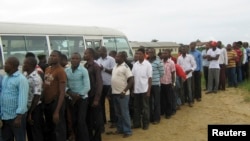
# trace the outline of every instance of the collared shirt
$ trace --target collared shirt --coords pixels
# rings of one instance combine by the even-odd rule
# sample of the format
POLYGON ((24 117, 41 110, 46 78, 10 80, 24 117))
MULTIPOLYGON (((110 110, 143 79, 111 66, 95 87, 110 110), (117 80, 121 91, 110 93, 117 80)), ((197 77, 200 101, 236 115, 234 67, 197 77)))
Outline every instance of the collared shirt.
MULTIPOLYGON (((105 58, 100 57, 97 61, 97 63, 101 66, 102 66, 106 69, 113 69, 113 68, 116 64, 115 59, 112 57, 108 56, 105 58)), ((103 70, 101 72, 103 83, 103 85, 111 85, 111 74, 108 73, 103 70)))
POLYGON ((195 71, 202 71, 202 57, 201 52, 196 49, 194 51, 190 51, 190 54, 193 55, 194 58, 196 62, 197 67, 196 67, 195 71))
POLYGON ((208 60, 203 58, 203 57, 207 55, 207 50, 205 48, 204 51, 203 49, 201 53, 202 55, 202 62, 203 66, 208 67, 209 65, 209 61, 208 60))
POLYGON ((227 52, 225 48, 221 48, 220 51, 221 53, 219 57, 219 64, 223 64, 227 65, 228 61, 227 52))
POLYGON ((100 100, 103 84, 103 83, 101 75, 101 71, 99 65, 95 62, 94 61, 90 63, 88 62, 85 63, 84 66, 88 71, 90 82, 90 91, 88 92, 88 96, 91 97, 95 97, 94 99, 98 101, 100 100))
POLYGON ((148 79, 151 78, 152 78, 152 67, 150 63, 146 60, 144 58, 144 60, 141 64, 139 61, 135 62, 135 64, 133 66, 132 71, 134 78, 134 93, 137 94, 142 93, 146 93, 148 89, 148 79))
POLYGON ((173 82, 172 79, 172 72, 176 72, 174 71, 176 70, 174 62, 170 59, 168 59, 168 60, 164 62, 164 74, 160 81, 162 85, 163 84, 171 84, 173 82))
POLYGON ((43 84, 42 80, 40 76, 36 70, 34 70, 31 74, 26 76, 27 79, 29 83, 29 88, 28 103, 28 107, 29 109, 32 103, 32 101, 34 97, 34 95, 41 95, 42 89, 42 84, 43 84))
MULTIPOLYGON (((179 64, 184 70, 185 71, 192 69, 190 70, 194 71, 195 70, 197 66, 195 60, 193 56, 189 54, 186 54, 186 55, 184 58, 183 55, 180 55, 177 60, 177 64, 179 64)), ((192 77, 192 73, 191 71, 188 75, 187 73, 187 78, 188 78, 192 77)))
POLYGON ((69 89, 75 93, 76 93, 82 96, 83 100, 84 99, 88 97, 88 93, 90 89, 90 84, 89 75, 87 69, 80 65, 74 70, 74 73, 71 67, 66 68, 65 70, 67 77, 67 88, 65 89, 69 89))
POLYGON ((151 62, 149 63, 151 63, 153 72, 152 77, 152 85, 160 85, 160 78, 164 75, 164 71, 163 62, 159 59, 157 58, 151 62))
POLYGON ((15 72, 15 73, 10 76, 9 75, 5 75, 2 82, 2 92, 0 100, 1 108, 1 118, 4 120, 14 119, 17 115, 18 114, 25 114, 26 111, 27 113, 28 94, 29 90, 29 86, 28 81, 23 74, 22 74, 18 71, 15 72))
MULTIPOLYGON (((213 50, 212 48, 207 51, 207 55, 211 56, 212 57, 217 57, 215 56, 220 55, 220 49, 218 48, 215 49, 217 50, 213 50)), ((220 68, 219 63, 219 59, 215 60, 211 60, 209 66, 209 68, 220 68)))
MULTIPOLYGON (((112 89, 112 94, 120 94, 126 87, 128 83, 127 84, 127 79, 131 77, 132 75, 133 77, 133 75, 128 65, 124 62, 122 64, 118 65, 116 64, 112 71, 111 85, 112 89)), ((129 89, 126 93, 126 95, 129 95, 129 89)))

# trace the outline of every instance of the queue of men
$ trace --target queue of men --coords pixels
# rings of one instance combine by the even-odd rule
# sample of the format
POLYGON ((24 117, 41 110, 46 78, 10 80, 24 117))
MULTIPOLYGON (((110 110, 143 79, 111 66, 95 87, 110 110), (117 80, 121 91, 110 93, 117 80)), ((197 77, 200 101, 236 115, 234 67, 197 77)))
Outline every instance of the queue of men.
POLYGON ((50 54, 47 64, 43 56, 37 57, 42 60, 37 63, 35 55, 31 53, 27 53, 23 64, 22 73, 18 68, 20 61, 15 57, 10 57, 6 60, 4 68, 6 74, 0 77, 1 83, 0 105, 2 125, 0 141, 26 141, 26 134, 29 141, 101 141, 107 121, 105 107, 105 99, 108 98, 109 106, 109 115, 111 124, 110 128, 115 128, 115 131, 105 132, 109 135, 122 135, 123 139, 133 135, 133 129, 140 128, 147 130, 151 124, 155 125, 159 124, 162 117, 169 119, 179 110, 181 106, 187 103, 189 107, 193 107, 196 99, 197 103, 202 100, 201 77, 203 73, 206 83, 206 94, 215 93, 219 90, 226 90, 226 79, 229 87, 237 85, 249 77, 250 50, 247 43, 236 42, 232 45, 228 44, 226 48, 222 47, 221 41, 206 42, 206 47, 201 53, 196 47, 196 42, 191 42, 190 45, 184 45, 180 47, 180 52, 176 59, 171 54, 171 50, 166 49, 157 56, 154 48, 145 49, 144 47, 139 48, 135 53, 134 60, 132 63, 128 61, 126 51, 116 53, 112 50, 113 57, 109 56, 106 48, 101 46, 98 50, 99 59, 96 59, 96 51, 91 48, 86 48, 83 59, 87 62, 83 65, 81 64, 82 56, 78 53, 73 53, 70 58, 71 62, 69 66, 62 60, 67 60, 66 56, 59 51, 55 50, 50 54))

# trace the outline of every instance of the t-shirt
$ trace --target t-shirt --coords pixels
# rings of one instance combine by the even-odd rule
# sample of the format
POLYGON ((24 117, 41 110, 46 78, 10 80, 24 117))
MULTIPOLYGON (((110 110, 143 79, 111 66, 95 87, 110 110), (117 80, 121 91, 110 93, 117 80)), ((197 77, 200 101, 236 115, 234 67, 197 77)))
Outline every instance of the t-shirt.
MULTIPOLYGON (((207 51, 207 55, 208 55, 212 57, 216 57, 216 56, 221 54, 219 53, 221 53, 219 48, 214 49, 216 50, 210 49, 207 51)), ((211 60, 209 66, 209 68, 220 68, 219 63, 219 59, 215 60, 211 60)))
POLYGON ((55 99, 58 99, 60 93, 59 86, 60 83, 64 83, 66 84, 67 77, 63 67, 59 66, 51 67, 51 66, 46 69, 44 79, 44 101, 45 103, 49 103, 55 99))

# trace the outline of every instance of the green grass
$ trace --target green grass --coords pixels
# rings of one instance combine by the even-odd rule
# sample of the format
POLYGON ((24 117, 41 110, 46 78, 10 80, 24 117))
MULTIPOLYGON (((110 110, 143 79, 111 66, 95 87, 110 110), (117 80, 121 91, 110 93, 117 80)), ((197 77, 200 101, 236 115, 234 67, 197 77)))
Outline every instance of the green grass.
POLYGON ((246 102, 250 102, 250 81, 248 80, 245 81, 239 85, 239 88, 244 89, 242 90, 246 91, 247 94, 246 95, 244 98, 245 103, 246 102))

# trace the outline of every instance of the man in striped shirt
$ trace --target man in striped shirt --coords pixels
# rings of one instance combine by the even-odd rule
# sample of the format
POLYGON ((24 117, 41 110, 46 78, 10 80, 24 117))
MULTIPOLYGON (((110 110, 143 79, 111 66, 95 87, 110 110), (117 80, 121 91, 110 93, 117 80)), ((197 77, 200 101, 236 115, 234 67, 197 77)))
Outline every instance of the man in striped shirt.
POLYGON ((150 121, 154 124, 158 124, 160 120, 160 85, 160 79, 164 74, 163 62, 158 58, 156 56, 155 49, 153 48, 149 48, 147 54, 148 52, 148 59, 152 66, 153 73, 152 76, 152 82, 150 98, 149 102, 150 106, 150 121))
POLYGON ((4 69, 7 75, 4 76, 2 84, 2 93, 0 98, 1 110, 1 117, 3 121, 2 133, 3 139, 4 140, 12 140, 21 141, 26 141, 26 114, 27 110, 28 96, 29 86, 28 81, 22 73, 18 71, 19 62, 17 58, 15 57, 10 57, 6 60, 4 69))

